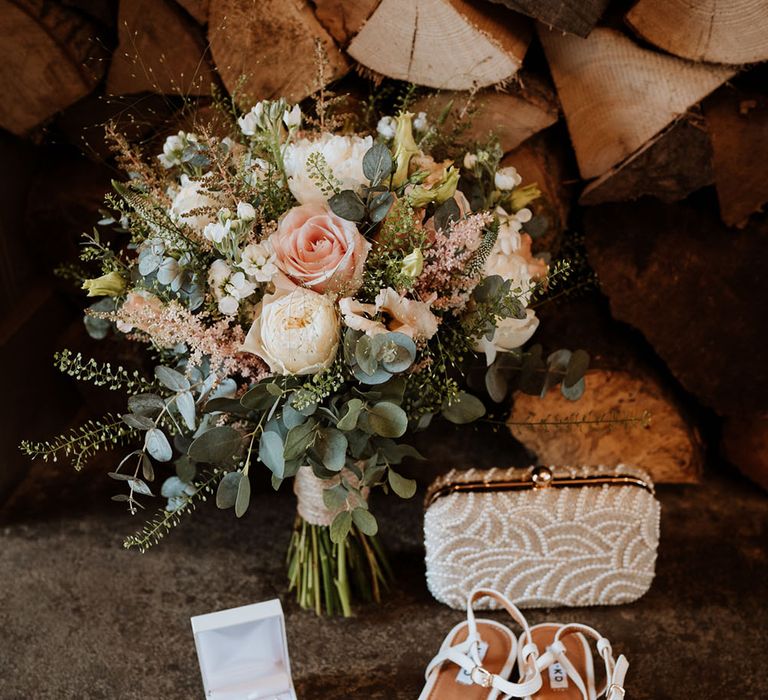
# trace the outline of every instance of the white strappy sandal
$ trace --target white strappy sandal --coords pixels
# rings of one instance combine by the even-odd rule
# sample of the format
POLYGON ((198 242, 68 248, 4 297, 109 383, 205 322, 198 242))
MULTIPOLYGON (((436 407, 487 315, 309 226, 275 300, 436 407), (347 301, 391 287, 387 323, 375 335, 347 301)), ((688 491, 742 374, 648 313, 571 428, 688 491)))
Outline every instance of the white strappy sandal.
POLYGON ((538 652, 531 639, 528 623, 520 611, 504 596, 496 591, 480 588, 470 593, 467 603, 467 620, 458 624, 449 632, 438 653, 426 668, 426 684, 418 700, 496 700, 529 696, 537 692, 542 687, 542 679, 536 663, 538 652), (475 601, 486 596, 496 600, 524 630, 519 644, 514 634, 505 626, 493 620, 475 618, 472 605, 475 601), (521 681, 514 683, 508 680, 519 656, 521 681))
POLYGON ((580 624, 556 624, 544 623, 530 628, 530 639, 538 648, 547 650, 535 661, 542 677, 542 685, 539 691, 525 696, 526 700, 594 700, 604 695, 606 700, 621 700, 625 697, 624 682, 629 663, 623 654, 615 662, 610 642, 593 628, 580 624), (593 657, 587 637, 592 637, 596 642, 597 650, 604 662, 606 678, 600 690, 596 690, 593 657))

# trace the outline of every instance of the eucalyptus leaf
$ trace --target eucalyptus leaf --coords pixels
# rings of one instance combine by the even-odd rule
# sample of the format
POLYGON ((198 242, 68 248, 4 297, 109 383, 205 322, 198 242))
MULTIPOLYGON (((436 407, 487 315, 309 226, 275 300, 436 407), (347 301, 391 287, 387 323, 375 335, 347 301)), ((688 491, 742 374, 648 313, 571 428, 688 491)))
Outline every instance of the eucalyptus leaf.
POLYGON ((336 515, 330 526, 330 537, 332 541, 337 544, 342 543, 350 531, 352 523, 352 516, 350 512, 346 511, 342 511, 336 515))
POLYGON ((130 427, 140 430, 149 430, 155 427, 155 421, 148 417, 138 414, 132 414, 123 414, 121 417, 124 423, 125 423, 130 427))
POLYGON ((145 448, 150 455, 159 462, 166 462, 170 461, 173 455, 171 446, 166 436, 160 428, 151 428, 145 435, 145 448))
POLYGON ((239 399, 224 397, 216 397, 208 400, 203 409, 204 413, 222 412, 226 413, 245 414, 248 410, 241 403, 239 399))
POLYGON ((585 390, 585 380, 583 377, 571 386, 566 386, 565 383, 561 383, 561 394, 567 399, 571 401, 575 401, 582 397, 585 390))
POLYGON ((425 460, 425 457, 412 446, 405 444, 399 444, 390 439, 376 439, 376 446, 378 450, 387 462, 391 464, 400 464, 404 458, 408 457, 419 460, 425 460))
POLYGON ((364 402, 361 399, 353 398, 346 403, 344 415, 337 422, 336 427, 344 431, 349 431, 354 430, 357 426, 358 417, 364 406, 364 402))
POLYGON ((376 142, 365 154, 363 158, 362 165, 363 172, 366 177, 375 188, 381 181, 392 173, 393 165, 392 157, 388 148, 384 145, 376 142))
POLYGON ((459 207, 454 198, 450 198, 443 203, 436 209, 434 217, 434 222, 436 230, 446 230, 451 222, 458 221, 461 217, 461 212, 459 207))
POLYGON ((378 525, 376 519, 367 509, 357 507, 352 512, 352 519, 357 528, 366 535, 371 536, 375 536, 378 531, 378 525))
POLYGON ((189 456, 195 461, 218 465, 227 463, 239 453, 243 439, 241 434, 230 426, 217 426, 203 433, 192 442, 188 451, 189 456))
POLYGON ((163 410, 165 404, 162 398, 158 395, 151 393, 142 393, 129 397, 128 402, 128 407, 130 412, 136 414, 146 416, 155 416, 163 410))
POLYGON ((311 443, 316 423, 313 419, 306 422, 289 430, 285 441, 284 456, 286 460, 290 460, 299 458, 304 454, 311 443))
POLYGON ((466 392, 461 391, 452 403, 445 402, 442 407, 442 414, 448 420, 456 424, 466 424, 474 421, 485 415, 485 406, 478 398, 466 392))
POLYGON ((196 424, 196 407, 194 398, 191 392, 186 391, 177 395, 176 400, 176 406, 190 431, 194 431, 196 424))
POLYGON ((303 423, 306 419, 306 417, 287 403, 282 407, 282 421, 286 428, 291 429, 303 423))
POLYGON ((235 503, 235 515, 239 518, 243 516, 249 507, 251 492, 250 482, 247 475, 243 474, 238 485, 235 503))
POLYGON ((142 474, 145 480, 149 481, 153 481, 155 477, 154 473, 154 469, 151 461, 147 455, 142 453, 140 461, 141 461, 142 474))
POLYGON ((375 352, 374 342, 370 336, 366 335, 362 335, 357 341, 355 349, 355 360, 364 373, 368 375, 373 375, 377 369, 378 363, 375 352))
POLYGON ((237 471, 227 473, 220 481, 217 489, 216 500, 217 507, 221 509, 225 509, 233 507, 236 503, 240 482, 243 476, 242 472, 237 471))
POLYGON ((367 411, 367 417, 370 426, 377 435, 394 438, 402 436, 406 431, 408 423, 407 415, 404 410, 392 402, 383 401, 376 404, 367 411))
POLYGON ((183 482, 191 484, 195 478, 197 470, 195 464, 187 455, 184 455, 175 461, 175 468, 176 474, 183 482))
POLYGON ((271 431, 264 431, 260 437, 259 446, 259 460, 268 467, 273 474, 279 478, 285 477, 285 470, 284 447, 282 439, 278 433, 271 431))
POLYGON ((128 481, 134 478, 131 474, 125 474, 117 472, 108 472, 107 475, 110 478, 120 481, 128 481))
POLYGON ((162 385, 174 392, 181 392, 189 390, 190 384, 187 378, 179 372, 171 368, 164 366, 159 366, 155 368, 155 377, 162 385))
POLYGON ((320 456, 324 466, 331 471, 339 471, 345 466, 348 443, 346 437, 341 431, 334 428, 329 428, 318 432, 317 438, 315 446, 320 456))
POLYGON ((342 190, 330 198, 328 203, 332 211, 338 216, 349 221, 358 222, 362 221, 365 216, 366 210, 365 205, 357 194, 351 190, 342 190))
POLYGON ((590 355, 584 350, 578 349, 572 353, 562 383, 565 387, 571 387, 578 383, 583 378, 589 367, 590 363, 590 355))
POLYGON ((402 476, 390 468, 388 471, 388 482, 393 491, 401 498, 406 499, 413 497, 416 492, 417 485, 415 480, 406 478, 402 476))
POLYGON ((332 511, 337 511, 345 505, 347 498, 349 492, 343 485, 339 484, 332 487, 323 489, 323 500, 325 507, 332 511))
POLYGON ((244 393, 240 398, 240 402, 243 407, 252 410, 265 410, 269 408, 273 405, 275 398, 270 392, 266 383, 261 383, 254 386, 244 393))
POLYGON ((485 383, 486 389, 490 397, 494 402, 499 403, 505 399, 509 390, 508 382, 506 378, 495 362, 488 369, 485 375, 485 383))
POLYGON ((144 495, 153 496, 152 492, 148 485, 141 479, 132 478, 128 482, 132 491, 144 495))

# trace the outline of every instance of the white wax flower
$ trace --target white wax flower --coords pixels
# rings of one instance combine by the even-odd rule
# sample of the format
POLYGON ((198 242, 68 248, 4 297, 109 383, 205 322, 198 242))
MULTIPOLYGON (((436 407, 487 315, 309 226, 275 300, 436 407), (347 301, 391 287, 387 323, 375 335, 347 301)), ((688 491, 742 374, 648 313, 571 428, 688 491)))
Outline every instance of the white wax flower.
POLYGON ((336 355, 339 339, 339 320, 333 302, 326 296, 302 287, 298 287, 289 293, 267 296, 256 308, 255 318, 241 349, 259 356, 267 363, 273 373, 283 375, 303 375, 314 374, 330 366, 336 355))
POLYGON ((413 128, 417 131, 425 131, 427 127, 428 121, 426 112, 421 111, 417 115, 413 121, 413 128))
POLYGON ((249 112, 238 119, 238 124, 244 135, 251 136, 255 135, 259 130, 263 129, 265 123, 264 106, 264 102, 262 101, 254 105, 249 112))
POLYGON ((513 189, 522 182, 522 177, 520 176, 515 168, 511 166, 498 169, 494 178, 494 185, 500 190, 505 191, 509 191, 513 189))
POLYGON ((237 206, 237 216, 240 220, 245 221, 253 221, 256 217, 256 213, 254 207, 250 203, 244 202, 239 202, 237 206))
POLYGON ((396 122, 394 118, 390 116, 382 116, 377 124, 377 131, 384 139, 389 140, 394 138, 396 131, 396 122))
POLYGON ((326 202, 326 197, 310 175, 307 165, 307 157, 314 152, 322 154, 329 171, 341 184, 341 189, 355 189, 364 184, 369 184, 362 170, 362 159, 373 143, 372 137, 346 136, 323 133, 316 140, 302 139, 287 145, 284 158, 286 175, 288 176, 288 185, 293 195, 301 204, 326 202))
POLYGON ((275 263, 275 255, 270 240, 267 239, 259 243, 252 243, 246 246, 242 252, 239 267, 244 271, 246 275, 260 283, 266 283, 272 280, 277 271, 275 263))
POLYGON ((208 282, 218 303, 219 312, 226 315, 233 315, 237 313, 240 301, 252 295, 255 291, 256 285, 249 281, 241 270, 233 273, 232 268, 223 260, 216 260, 209 269, 208 282))
POLYGON ((283 122, 288 129, 297 128, 301 125, 302 117, 302 113, 298 104, 295 104, 291 110, 286 109, 283 118, 283 122))
POLYGON ((226 238, 228 237, 231 231, 232 223, 232 219, 227 219, 222 223, 220 220, 206 225, 203 231, 203 237, 214 243, 219 244, 226 238))

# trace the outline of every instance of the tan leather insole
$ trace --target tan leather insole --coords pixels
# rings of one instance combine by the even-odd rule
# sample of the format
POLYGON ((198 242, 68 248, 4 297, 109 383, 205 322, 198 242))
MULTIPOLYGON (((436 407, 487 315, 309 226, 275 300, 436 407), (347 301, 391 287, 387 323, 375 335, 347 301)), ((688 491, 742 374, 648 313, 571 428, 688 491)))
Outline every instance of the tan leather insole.
MULTIPOLYGON (((531 697, 535 700, 582 700, 582 694, 572 680, 563 674, 568 684, 566 688, 552 688, 550 682, 550 670, 545 668, 542 672, 543 687, 531 697)), ((568 659, 587 685, 587 661, 585 648, 578 634, 570 634, 560 638, 565 647, 568 659)), ((531 632, 532 640, 542 652, 552 643, 559 627, 555 625, 544 625, 535 627, 531 632)))
MULTIPOLYGON (((486 700, 491 690, 475 684, 469 685, 459 684, 456 679, 461 670, 458 666, 450 662, 446 662, 437 670, 438 678, 427 700, 486 700)), ((510 634, 497 627, 478 621, 477 628, 481 639, 488 644, 488 649, 482 663, 483 667, 492 674, 501 674, 507 662, 512 651, 512 640, 510 634)), ((449 645, 453 646, 466 640, 469 627, 465 625, 459 629, 449 645)))

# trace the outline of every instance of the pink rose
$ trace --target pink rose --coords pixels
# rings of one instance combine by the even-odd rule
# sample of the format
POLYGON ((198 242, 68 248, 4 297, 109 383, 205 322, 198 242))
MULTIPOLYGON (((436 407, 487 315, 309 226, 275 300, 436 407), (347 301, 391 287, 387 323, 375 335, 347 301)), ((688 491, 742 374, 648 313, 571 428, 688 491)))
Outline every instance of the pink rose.
POLYGON ((358 290, 362 283, 364 264, 371 245, 358 231, 354 223, 338 217, 323 204, 313 203, 295 207, 288 211, 280 223, 278 229, 270 238, 276 257, 275 264, 283 275, 292 285, 279 284, 286 279, 276 281, 279 286, 299 285, 320 293, 328 291, 347 294, 352 294, 358 290))

